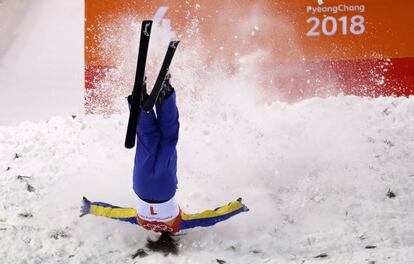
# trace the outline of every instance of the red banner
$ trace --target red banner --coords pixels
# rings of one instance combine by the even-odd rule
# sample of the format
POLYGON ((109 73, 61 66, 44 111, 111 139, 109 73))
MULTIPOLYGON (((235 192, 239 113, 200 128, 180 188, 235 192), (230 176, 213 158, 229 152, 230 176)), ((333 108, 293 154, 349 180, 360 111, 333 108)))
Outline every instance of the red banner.
MULTIPOLYGON (((119 36, 119 21, 132 17, 138 19, 151 18, 160 6, 168 5, 169 10, 166 16, 171 22, 172 28, 184 43, 191 42, 195 35, 187 34, 197 21, 197 37, 202 38, 204 45, 203 49, 207 51, 206 64, 219 60, 226 63, 230 71, 237 71, 241 55, 261 50, 266 52, 255 61, 261 74, 263 91, 271 99, 295 101, 314 96, 335 95, 339 93, 367 96, 406 96, 414 94, 414 20, 411 13, 414 8, 414 2, 402 0, 330 0, 230 1, 217 0, 201 1, 158 0, 148 1, 86 0, 85 40, 86 88, 95 91, 87 93, 88 112, 100 112, 91 105, 101 96, 96 87, 111 69, 119 67, 119 42, 107 40, 112 36, 119 36)), ((140 30, 133 27, 130 32, 140 30)), ((109 97, 117 95, 109 93, 109 97)))

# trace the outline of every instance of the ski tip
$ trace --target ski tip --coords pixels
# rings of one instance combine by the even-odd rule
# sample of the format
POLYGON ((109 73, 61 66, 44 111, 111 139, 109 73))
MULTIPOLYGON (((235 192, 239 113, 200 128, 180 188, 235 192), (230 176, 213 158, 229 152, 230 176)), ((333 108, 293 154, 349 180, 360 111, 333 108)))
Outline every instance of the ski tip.
POLYGON ((136 143, 132 143, 128 141, 126 141, 124 145, 126 147, 124 148, 130 149, 134 148, 135 144, 136 143))
POLYGON ((136 135, 136 129, 139 116, 136 116, 134 119, 134 116, 132 112, 134 109, 131 105, 131 110, 130 117, 128 123, 127 132, 126 134, 124 146, 128 149, 132 149, 135 145, 136 135), (133 120, 135 119, 136 121, 133 120))
POLYGON ((151 33, 152 24, 152 20, 145 20, 142 22, 141 31, 141 36, 144 37, 149 38, 151 33))
POLYGON ((160 24, 163 18, 167 12, 168 11, 168 7, 166 6, 161 6, 161 8, 160 6, 156 12, 153 17, 153 21, 158 24, 160 24))
MULTIPOLYGON (((148 31, 151 29, 153 21, 151 20, 146 20, 142 21, 142 28, 144 31, 148 31)), ((147 32, 149 33, 151 32, 147 32)))

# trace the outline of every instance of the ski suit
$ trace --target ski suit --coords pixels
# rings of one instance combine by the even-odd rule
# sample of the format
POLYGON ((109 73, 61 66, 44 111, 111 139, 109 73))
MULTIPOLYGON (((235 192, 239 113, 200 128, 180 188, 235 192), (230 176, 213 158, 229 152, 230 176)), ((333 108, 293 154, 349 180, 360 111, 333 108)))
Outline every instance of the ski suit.
POLYGON ((156 103, 156 115, 153 110, 149 112, 141 111, 137 132, 138 140, 134 162, 133 181, 133 188, 138 198, 137 208, 124 208, 101 202, 92 202, 84 198, 81 216, 91 214, 129 222, 156 232, 169 232, 174 233, 189 228, 210 226, 227 219, 239 213, 248 211, 247 207, 241 202, 241 198, 224 206, 219 207, 213 210, 207 210, 197 214, 187 214, 182 211, 175 199, 175 195, 177 187, 177 154, 176 149, 179 133, 179 115, 176 104, 176 95, 174 91, 162 104, 156 103))

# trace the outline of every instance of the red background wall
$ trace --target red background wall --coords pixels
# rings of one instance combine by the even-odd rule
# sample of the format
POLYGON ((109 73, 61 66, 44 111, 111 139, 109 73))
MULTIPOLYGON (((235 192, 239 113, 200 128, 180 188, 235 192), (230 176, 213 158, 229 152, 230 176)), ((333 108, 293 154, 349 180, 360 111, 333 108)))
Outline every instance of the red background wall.
MULTIPOLYGON (((406 96, 414 94, 414 20, 411 13, 414 8, 414 1, 396 0, 392 1, 382 0, 302 0, 258 1, 248 0, 242 1, 216 0, 204 1, 162 0, 140 1, 85 0, 86 7, 85 34, 85 89, 94 89, 96 85, 106 74, 106 70, 117 67, 116 62, 111 60, 110 51, 103 48, 98 37, 104 29, 109 35, 111 28, 105 27, 121 17, 136 16, 142 18, 150 18, 161 5, 170 7, 167 16, 172 21, 172 27, 184 42, 191 41, 185 34, 195 16, 198 20, 200 34, 205 40, 205 48, 210 52, 211 60, 219 58, 231 67, 237 63, 235 52, 244 53, 258 49, 270 50, 272 54, 260 60, 259 67, 272 82, 263 81, 263 88, 268 95, 277 90, 279 99, 291 102, 314 96, 334 95, 340 93, 367 96, 406 96), (282 75, 276 69, 292 67, 294 74, 282 75), (347 6, 348 11, 328 11, 336 8, 343 9, 347 6), (335 83, 335 88, 326 88, 330 83, 335 83), (226 43, 225 49, 220 49, 226 43)), ((93 106, 94 98, 89 98, 87 105, 87 112, 98 112, 93 106)))

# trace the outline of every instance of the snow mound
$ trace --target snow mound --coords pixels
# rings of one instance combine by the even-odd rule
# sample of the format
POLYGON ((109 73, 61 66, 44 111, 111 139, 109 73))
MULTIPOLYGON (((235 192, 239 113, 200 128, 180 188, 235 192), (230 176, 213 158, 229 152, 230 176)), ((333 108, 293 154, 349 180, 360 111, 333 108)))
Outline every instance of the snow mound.
POLYGON ((414 187, 414 98, 383 98, 373 99, 345 96, 306 100, 293 105, 277 102, 270 105, 249 105, 249 96, 238 96, 229 88, 222 92, 218 100, 210 100, 218 94, 206 92, 194 101, 177 88, 181 114, 181 137, 178 148, 179 160, 179 183, 178 198, 183 209, 189 213, 216 207, 241 196, 251 211, 210 228, 189 230, 180 240, 180 255, 166 257, 154 253, 140 260, 130 257, 137 249, 143 247, 148 233, 130 224, 92 216, 78 218, 82 196, 122 206, 135 206, 135 196, 132 190, 132 165, 134 152, 123 148, 127 115, 117 115, 107 118, 97 116, 59 117, 37 123, 26 122, 14 127, 0 127, 0 263, 216 263, 222 260, 228 263, 348 263, 412 263, 414 259, 414 195, 412 191, 414 187))

